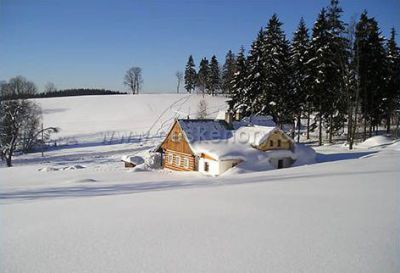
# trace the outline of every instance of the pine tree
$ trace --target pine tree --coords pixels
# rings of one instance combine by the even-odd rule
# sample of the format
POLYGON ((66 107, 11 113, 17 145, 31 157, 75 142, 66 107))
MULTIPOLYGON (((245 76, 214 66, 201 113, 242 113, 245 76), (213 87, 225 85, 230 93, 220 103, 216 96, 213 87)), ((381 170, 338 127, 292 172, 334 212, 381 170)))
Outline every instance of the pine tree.
POLYGON ((296 31, 293 36, 290 53, 290 62, 292 74, 291 76, 292 100, 290 100, 295 107, 298 131, 297 142, 299 142, 301 125, 301 117, 303 113, 306 113, 309 118, 311 106, 309 102, 311 97, 309 85, 310 77, 310 70, 308 64, 310 42, 308 30, 302 17, 296 31))
POLYGON ((331 87, 325 95, 328 96, 329 102, 327 105, 325 119, 327 120, 329 131, 329 141, 331 144, 333 133, 335 132, 340 128, 344 122, 347 108, 346 100, 345 82, 346 69, 349 64, 348 62, 349 58, 348 53, 348 42, 344 34, 346 27, 344 23, 341 19, 341 15, 343 11, 339 5, 339 0, 331 0, 330 5, 327 11, 327 20, 329 32, 329 40, 328 44, 330 53, 328 62, 330 66, 328 78, 330 79, 331 87))
POLYGON ((210 93, 213 95, 215 95, 220 91, 221 87, 221 78, 219 64, 215 55, 213 55, 210 62, 209 71, 209 85, 210 93))
POLYGON ((197 78, 197 85, 200 90, 200 91, 202 94, 209 93, 210 89, 210 76, 209 61, 206 59, 208 58, 203 58, 200 63, 197 78))
POLYGON ((247 75, 245 81, 247 83, 246 92, 243 102, 243 107, 242 111, 247 115, 252 114, 259 114, 264 110, 264 106, 265 100, 263 100, 263 95, 265 87, 265 77, 266 79, 265 70, 265 64, 264 59, 265 55, 263 50, 265 45, 264 34, 262 28, 258 33, 256 40, 252 43, 248 58, 247 59, 247 75))
POLYGON ((391 122, 391 118, 393 115, 397 105, 396 105, 399 99, 400 87, 400 53, 399 49, 396 44, 395 37, 396 33, 394 28, 391 29, 390 37, 387 42, 386 49, 386 54, 387 72, 385 94, 385 113, 387 133, 390 133, 391 122))
POLYGON ((355 40, 356 53, 359 64, 358 75, 360 90, 361 105, 364 122, 363 139, 367 139, 367 130, 369 124, 369 136, 372 136, 373 128, 380 124, 384 114, 382 111, 385 91, 385 52, 383 43, 383 39, 380 33, 378 25, 374 18, 369 18, 367 12, 363 12, 356 27, 356 42, 355 40))
POLYGON ((231 50, 229 50, 225 58, 225 62, 223 66, 222 73, 222 92, 225 94, 229 94, 231 93, 233 88, 231 83, 234 77, 234 75, 236 71, 235 65, 236 61, 235 56, 231 50))
POLYGON ((194 61, 192 55, 190 55, 185 69, 185 74, 184 78, 185 82, 185 89, 186 89, 188 93, 190 93, 195 89, 196 81, 196 73, 194 61))
POLYGON ((370 64, 371 62, 374 68, 371 72, 371 79, 374 92, 373 91, 372 110, 372 115, 371 124, 369 130, 369 136, 373 136, 372 135, 373 128, 377 132, 377 127, 381 122, 384 116, 384 103, 385 91, 386 59, 384 45, 384 39, 380 31, 377 23, 374 18, 371 18, 370 23, 370 30, 369 45, 371 49, 370 64))
POLYGON ((356 130, 358 125, 359 103, 360 100, 359 95, 359 82, 357 79, 358 63, 359 65, 354 45, 355 37, 355 29, 356 23, 353 17, 348 26, 346 31, 347 37, 347 46, 348 64, 345 71, 345 87, 346 93, 345 95, 347 107, 347 141, 349 145, 349 149, 352 150, 356 136, 356 130))
POLYGON ((329 97, 325 95, 331 89, 331 83, 329 77, 331 66, 329 62, 331 55, 329 44, 329 28, 326 16, 326 12, 323 8, 319 14, 317 19, 313 27, 311 44, 310 45, 310 59, 308 63, 310 70, 311 81, 310 86, 312 93, 311 99, 313 104, 313 108, 317 115, 316 117, 318 122, 319 134, 319 145, 322 145, 322 131, 323 119, 327 112, 327 108, 329 108, 329 97))
POLYGON ((247 78, 247 70, 246 57, 244 53, 244 49, 245 48, 241 47, 236 59, 235 66, 235 70, 236 70, 230 83, 231 89, 230 96, 233 102, 234 108, 241 111, 245 114, 247 114, 243 112, 251 106, 250 102, 248 98, 247 92, 248 90, 247 86, 248 84, 246 80, 247 78))
POLYGON ((281 124, 285 122, 293 123, 293 107, 287 107, 287 102, 291 100, 289 80, 290 71, 289 50, 289 43, 286 39, 283 31, 281 28, 282 24, 279 20, 276 14, 274 14, 268 23, 263 36, 264 35, 261 53, 262 53, 263 74, 262 80, 264 80, 261 99, 262 101, 262 107, 261 111, 263 114, 272 115, 275 121, 281 124))

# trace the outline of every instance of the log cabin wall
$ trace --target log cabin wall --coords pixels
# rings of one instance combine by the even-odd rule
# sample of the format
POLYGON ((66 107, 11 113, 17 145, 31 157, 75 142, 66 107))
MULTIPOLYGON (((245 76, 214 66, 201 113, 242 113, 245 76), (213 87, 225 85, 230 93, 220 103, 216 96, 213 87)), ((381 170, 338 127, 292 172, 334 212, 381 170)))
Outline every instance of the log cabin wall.
POLYGON ((196 160, 195 156, 189 154, 181 153, 174 151, 169 150, 165 150, 164 154, 163 163, 163 167, 166 168, 179 171, 192 171, 196 170, 196 160))
POLYGON ((277 150, 281 149, 286 150, 291 150, 292 148, 292 141, 288 138, 284 132, 277 130, 272 132, 270 136, 264 142, 259 145, 258 149, 263 150, 261 151, 273 150, 277 150))
POLYGON ((176 121, 166 138, 164 142, 161 146, 163 151, 163 167, 175 170, 186 171, 191 171, 196 170, 196 159, 189 145, 184 136, 180 126, 176 121))
POLYGON ((183 135, 183 133, 180 126, 178 122, 175 122, 172 129, 170 131, 161 147, 164 151, 166 150, 175 151, 181 153, 193 155, 193 153, 188 143, 183 135))

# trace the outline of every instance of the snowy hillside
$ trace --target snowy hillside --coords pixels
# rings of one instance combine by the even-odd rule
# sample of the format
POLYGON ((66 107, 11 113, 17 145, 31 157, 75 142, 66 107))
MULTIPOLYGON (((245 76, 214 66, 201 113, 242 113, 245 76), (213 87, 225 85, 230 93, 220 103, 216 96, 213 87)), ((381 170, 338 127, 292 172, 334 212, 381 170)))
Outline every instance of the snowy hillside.
MULTIPOLYGON (((67 137, 72 138, 79 142, 102 140, 106 136, 110 136, 114 133, 114 137, 118 138, 126 137, 130 134, 138 135, 147 133, 154 134, 167 131, 175 117, 185 118, 188 115, 195 119, 197 113, 199 101, 203 98, 199 95, 177 94, 143 94, 139 95, 89 96, 57 98, 36 99, 36 102, 40 104, 43 110, 44 126, 47 127, 53 126, 58 127, 62 130, 53 138, 63 138, 67 137)), ((219 110, 226 108, 226 98, 205 96, 207 103, 207 112, 210 118, 215 117, 219 110)))
MULTIPOLYGON (((16 156, 13 168, 0 167, 0 246, 0 272, 209 272, 333 272, 394 273, 400 270, 399 206, 400 172, 398 165, 400 154, 398 142, 390 145, 391 140, 376 137, 351 153, 341 144, 317 148, 317 164, 263 172, 228 175, 215 178, 192 173, 179 173, 165 170, 139 171, 126 170, 120 160, 122 154, 142 154, 159 143, 160 137, 148 140, 137 138, 132 141, 122 141, 122 136, 129 132, 148 133, 153 137, 158 131, 167 130, 176 115, 194 114, 201 96, 171 95, 110 96, 42 99, 37 101, 43 106, 45 126, 58 126, 63 131, 53 137, 61 144, 64 138, 74 138, 75 145, 58 145, 45 152, 45 158, 39 153, 16 156), (119 142, 104 141, 110 132, 117 132, 119 142)), ((218 109, 225 109, 224 98, 208 97, 209 113, 214 116, 218 109)))

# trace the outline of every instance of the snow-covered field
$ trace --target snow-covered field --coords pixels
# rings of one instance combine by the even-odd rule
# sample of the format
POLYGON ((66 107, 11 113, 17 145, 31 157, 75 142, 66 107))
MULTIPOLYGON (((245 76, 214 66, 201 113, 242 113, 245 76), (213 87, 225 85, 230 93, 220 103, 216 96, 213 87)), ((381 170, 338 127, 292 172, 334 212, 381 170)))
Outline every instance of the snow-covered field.
MULTIPOLYGON (((45 126, 57 126, 61 128, 57 147, 45 153, 46 157, 41 159, 40 153, 18 156, 13 168, 0 168, 0 225, 0 272, 7 272, 400 272, 400 197, 399 142, 388 146, 384 139, 373 139, 349 153, 342 145, 326 146, 317 149, 317 164, 285 169, 211 178, 197 174, 177 173, 161 170, 142 172, 133 172, 123 168, 119 158, 124 154, 141 154, 153 146, 161 139, 156 137, 144 139, 136 135, 149 132, 150 137, 166 129, 177 114, 184 115, 195 112, 200 97, 183 95, 140 95, 44 99, 39 101, 43 108, 45 126), (64 146, 66 138, 74 140, 73 145, 64 146), (134 137, 128 141, 124 135, 134 132, 134 137), (109 141, 109 132, 115 137, 109 141)), ((211 116, 225 107, 223 98, 208 98, 211 116)))

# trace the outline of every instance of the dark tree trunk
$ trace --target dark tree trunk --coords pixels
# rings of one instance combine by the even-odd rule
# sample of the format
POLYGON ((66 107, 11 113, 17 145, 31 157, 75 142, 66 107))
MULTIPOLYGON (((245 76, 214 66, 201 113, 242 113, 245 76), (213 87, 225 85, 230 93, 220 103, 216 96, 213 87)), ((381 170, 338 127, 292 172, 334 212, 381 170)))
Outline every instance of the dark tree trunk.
POLYGON ((369 137, 372 137, 372 122, 369 127, 369 132, 368 133, 369 137))
POLYGON ((350 143, 352 138, 352 134, 353 118, 353 109, 351 108, 349 112, 348 122, 347 131, 347 142, 350 143))
POLYGON ((322 116, 320 116, 319 119, 319 146, 323 145, 322 144, 322 116))
POLYGON ((309 140, 310 138, 310 114, 308 111, 307 116, 307 126, 306 139, 309 140))
POLYGON ((389 134, 390 134, 391 128, 391 119, 390 115, 391 117, 390 113, 387 118, 387 124, 386 133, 389 134))
POLYGON ((365 141, 367 137, 367 120, 365 116, 364 115, 364 120, 363 135, 363 141, 365 141))
POLYGON ((6 163, 7 167, 12 167, 12 154, 10 153, 9 152, 6 156, 6 163))
POLYGON ((329 129, 329 143, 332 143, 333 131, 333 118, 331 114, 329 117, 330 128, 329 129))
POLYGON ((300 143, 300 139, 301 123, 301 114, 300 114, 297 119, 297 143, 300 143))

